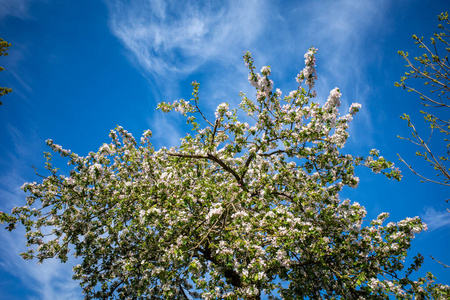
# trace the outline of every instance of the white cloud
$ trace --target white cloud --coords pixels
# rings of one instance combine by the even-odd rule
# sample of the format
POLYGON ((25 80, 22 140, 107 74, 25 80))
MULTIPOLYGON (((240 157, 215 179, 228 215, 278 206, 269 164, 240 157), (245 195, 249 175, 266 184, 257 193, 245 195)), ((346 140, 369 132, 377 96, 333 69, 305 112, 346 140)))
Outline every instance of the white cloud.
POLYGON ((29 7, 29 3, 33 1, 31 0, 0 0, 0 18, 2 18, 8 16, 12 16, 17 17, 23 19, 29 17, 28 9, 29 7))
POLYGON ((201 1, 117 1, 106 1, 110 14, 110 26, 112 31, 132 54, 142 68, 149 74, 166 77, 189 74, 207 61, 226 62, 230 57, 235 57, 257 38, 263 25, 264 1, 222 1, 217 4, 201 1))
POLYGON ((297 27, 305 37, 305 39, 314 45, 320 47, 319 52, 326 57, 326 64, 321 67, 325 69, 343 82, 347 81, 352 82, 360 73, 370 60, 377 60, 377 49, 371 48, 369 52, 366 45, 372 45, 372 41, 376 39, 374 33, 384 31, 385 26, 388 26, 385 15, 387 11, 388 1, 343 0, 335 1, 318 1, 298 6, 292 13, 301 13, 311 16, 307 21, 297 23, 297 27))
POLYGON ((20 279, 24 287, 34 291, 38 297, 27 298, 30 299, 48 300, 59 299, 64 300, 75 299, 82 299, 81 289, 78 283, 72 279, 72 268, 74 264, 73 259, 69 259, 67 263, 63 264, 58 260, 54 259, 45 261, 39 266, 36 261, 24 261, 18 254, 25 251, 25 231, 17 229, 13 232, 9 232, 5 230, 0 231, 0 237, 2 241, 0 247, 0 251, 2 258, 0 261, 0 268, 20 279))
POLYGON ((450 225, 450 212, 446 210, 440 211, 436 211, 433 207, 429 207, 425 209, 425 214, 421 216, 422 220, 426 223, 430 231, 441 228, 442 227, 446 227, 450 225))
MULTIPOLYGON (((327 77, 318 75, 321 80, 330 76, 342 83, 353 83, 361 77, 367 64, 366 60, 371 60, 376 53, 372 47, 367 54, 366 43, 375 31, 383 31, 387 24, 385 15, 389 1, 340 0, 294 2, 294 4, 274 6, 262 1, 222 1, 217 4, 201 1, 159 1, 115 0, 105 2, 109 9, 110 17, 109 22, 112 33, 124 44, 145 72, 159 76, 175 76, 181 74, 186 75, 198 69, 205 63, 212 61, 217 65, 225 65, 234 63, 237 57, 242 62, 240 55, 245 49, 257 53, 257 64, 283 62, 287 65, 295 64, 302 68, 302 56, 311 45, 319 46, 320 68, 327 71, 327 77)), ((334 86, 327 85, 326 95, 334 86)), ((361 87, 361 93, 365 93, 365 87, 361 87)))

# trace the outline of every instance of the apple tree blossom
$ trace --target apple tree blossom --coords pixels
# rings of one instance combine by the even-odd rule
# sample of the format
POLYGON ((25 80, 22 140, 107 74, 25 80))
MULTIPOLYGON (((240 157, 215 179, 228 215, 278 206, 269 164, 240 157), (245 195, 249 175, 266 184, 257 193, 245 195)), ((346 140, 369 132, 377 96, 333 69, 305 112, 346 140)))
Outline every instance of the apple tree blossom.
POLYGON ((67 158, 72 171, 63 175, 52 163, 52 154, 46 153, 48 174, 41 182, 25 183, 22 189, 28 193, 25 206, 14 208, 10 214, 1 213, 0 218, 12 231, 18 222, 25 227, 29 250, 21 255, 25 259, 36 259, 40 262, 55 257, 65 262, 71 254, 81 259, 81 263, 74 267, 74 279, 79 280, 86 299, 384 299, 436 298, 449 296, 449 287, 436 283, 432 273, 420 278, 411 274, 420 267, 424 257, 418 255, 410 267, 403 264, 414 235, 427 228, 418 217, 386 223, 389 213, 383 213, 373 220, 367 220, 364 206, 338 196, 344 187, 358 187, 359 178, 355 176, 355 167, 366 167, 400 181, 400 172, 374 148, 367 157, 357 157, 342 152, 349 135, 348 126, 362 106, 355 103, 343 114, 339 112, 341 92, 337 87, 331 91, 324 105, 314 102, 316 94, 313 90, 316 78, 315 59, 317 49, 311 48, 305 55, 305 67, 296 78, 298 87, 283 97, 270 78, 271 68, 266 66, 256 73, 253 58, 248 51, 244 56, 250 83, 257 90, 254 99, 242 93, 239 108, 233 108, 227 103, 219 104, 212 118, 200 109, 199 83, 193 82, 193 99, 158 104, 158 108, 164 112, 176 111, 185 117, 194 132, 183 137, 180 147, 155 149, 151 143, 151 131, 145 131, 139 142, 121 126, 110 132, 111 142, 84 156, 80 156, 48 139, 47 143, 53 152, 67 158))

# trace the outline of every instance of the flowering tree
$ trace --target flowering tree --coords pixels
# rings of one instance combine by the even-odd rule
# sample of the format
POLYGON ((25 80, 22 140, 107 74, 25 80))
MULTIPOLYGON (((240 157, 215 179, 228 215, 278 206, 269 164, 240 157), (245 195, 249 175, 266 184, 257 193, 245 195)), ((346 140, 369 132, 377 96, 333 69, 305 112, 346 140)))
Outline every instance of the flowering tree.
POLYGON ((298 88, 283 98, 280 90, 273 90, 269 67, 263 67, 260 74, 256 73, 251 55, 247 52, 243 58, 250 72, 249 81, 256 89, 256 101, 243 95, 239 106, 247 122, 238 121, 238 111, 224 102, 218 106, 213 120, 209 120, 199 108, 199 83, 193 82, 193 99, 159 104, 158 108, 165 112, 176 110, 185 116, 196 134, 183 137, 181 147, 155 150, 150 143, 151 132, 146 130, 139 145, 131 134, 120 127, 110 133, 112 143, 103 145, 97 152, 81 157, 48 140, 53 151, 68 159, 73 168, 68 177, 59 173, 52 165, 50 153, 46 153, 48 174, 40 183, 25 183, 23 189, 29 193, 26 205, 14 208, 11 214, 0 213, 1 221, 9 223, 8 229, 13 230, 18 221, 26 227, 29 250, 21 255, 26 259, 37 258, 40 262, 53 256, 67 262, 69 252, 82 259, 82 263, 74 268, 74 278, 80 280, 86 299, 100 298, 167 299, 282 299, 386 299, 391 295, 405 299, 411 298, 444 297, 449 294, 449 287, 434 283, 431 273, 415 281, 409 278, 411 273, 421 265, 422 257, 418 256, 412 266, 405 270, 402 262, 415 234, 426 228, 419 218, 408 218, 397 223, 382 224, 389 215, 384 212, 374 220, 365 222, 366 210, 357 203, 339 199, 339 193, 345 186, 356 187, 359 183, 353 169, 361 164, 392 178, 400 180, 400 173, 374 149, 366 159, 340 153, 348 137, 348 125, 361 106, 353 103, 348 114, 339 115, 340 91, 334 88, 323 107, 314 102, 315 60, 316 49, 312 48, 305 54, 306 66, 297 77, 298 88))
MULTIPOLYGON (((9 54, 7 51, 9 50, 9 47, 11 47, 11 44, 7 42, 0 38, 0 56, 5 56, 9 54)), ((4 95, 9 93, 12 92, 12 89, 5 87, 0 87, 0 97, 4 96, 4 95)), ((4 70, 4 68, 2 67, 0 67, 0 72, 4 70)), ((0 100, 0 105, 2 105, 2 103, 0 100)))

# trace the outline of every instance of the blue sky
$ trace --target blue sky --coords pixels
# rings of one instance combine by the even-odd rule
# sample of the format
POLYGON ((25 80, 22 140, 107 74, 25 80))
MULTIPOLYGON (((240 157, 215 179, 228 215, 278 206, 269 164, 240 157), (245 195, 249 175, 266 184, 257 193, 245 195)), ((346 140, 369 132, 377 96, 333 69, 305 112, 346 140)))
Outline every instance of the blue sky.
MULTIPOLYGON (((405 49, 413 56, 419 53, 411 38, 412 34, 429 38, 437 29, 437 14, 450 9, 447 1, 387 0, 221 1, 80 0, 76 1, 46 0, 0 0, 0 37, 12 43, 9 56, 0 58, 0 63, 5 69, 0 75, 0 85, 11 87, 14 92, 1 98, 3 104, 0 108, 0 210, 6 211, 25 202, 25 195, 19 188, 25 181, 39 181, 31 165, 43 171, 45 140, 51 138, 57 143, 83 156, 109 141, 108 132, 119 124, 138 138, 146 128, 153 130, 155 147, 179 145, 179 139, 187 131, 182 118, 155 110, 158 102, 191 97, 191 81, 200 81, 200 100, 204 111, 211 115, 218 104, 226 102, 237 108, 240 90, 253 95, 242 58, 243 51, 252 51, 257 67, 271 65, 273 82, 286 94, 296 87, 295 76, 303 67, 303 55, 311 45, 317 48, 318 100, 324 102, 330 90, 338 86, 342 93, 342 109, 346 110, 352 102, 359 102, 364 106, 351 125, 349 141, 344 151, 356 155, 365 155, 374 147, 401 168, 404 176, 400 184, 362 169, 358 171, 361 181, 357 189, 345 191, 342 195, 367 207, 369 219, 384 211, 391 213, 390 222, 419 215, 428 223, 429 230, 417 236, 410 254, 422 253, 427 259, 422 271, 432 271, 442 283, 450 284, 450 272, 428 258, 430 254, 449 263, 449 237, 450 219, 445 202, 449 189, 429 183, 422 183, 397 160, 397 152, 427 175, 431 173, 424 163, 414 157, 415 149, 408 142, 397 139, 397 135, 408 136, 409 130, 398 116, 409 112, 423 133, 429 132, 418 113, 421 108, 417 97, 393 86, 405 71, 404 63, 396 51, 405 49)), ((24 231, 20 229, 12 233, 0 229, 0 299, 82 299, 81 289, 71 278, 72 259, 67 265, 52 260, 41 264, 22 261, 18 253, 25 249, 24 231)), ((65 162, 55 157, 55 162, 64 167, 65 162)), ((439 150, 444 146, 437 141, 433 146, 439 150)))

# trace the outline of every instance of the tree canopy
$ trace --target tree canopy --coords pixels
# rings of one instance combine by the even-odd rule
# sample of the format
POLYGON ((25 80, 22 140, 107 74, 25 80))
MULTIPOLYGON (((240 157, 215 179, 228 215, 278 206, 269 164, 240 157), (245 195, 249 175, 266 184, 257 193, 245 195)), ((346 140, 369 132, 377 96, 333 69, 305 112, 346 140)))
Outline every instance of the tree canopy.
POLYGON ((154 149, 151 143, 151 131, 145 131, 139 142, 121 126, 110 132, 111 142, 84 157, 62 148, 51 140, 46 141, 53 152, 67 158, 71 169, 70 174, 62 174, 52 163, 52 153, 46 153, 48 174, 40 182, 26 183, 22 189, 28 193, 26 205, 14 208, 11 214, 0 213, 0 220, 9 224, 7 228, 13 230, 19 222, 25 227, 29 250, 21 255, 26 259, 38 258, 39 263, 55 256, 65 263, 70 253, 81 258, 81 263, 74 267, 74 278, 79 280, 87 299, 190 299, 194 298, 213 299, 387 299, 391 296, 401 299, 446 297, 450 292, 449 287, 435 283, 432 274, 414 280, 412 273, 420 267, 423 257, 417 256, 413 264, 406 269, 403 263, 415 234, 427 228, 418 217, 383 224, 390 214, 383 213, 373 220, 366 220, 366 209, 356 202, 340 199, 339 194, 344 187, 356 188, 360 179, 354 175, 356 166, 367 167, 390 178, 400 180, 400 172, 374 149, 365 157, 357 157, 341 152, 349 136, 347 128, 361 106, 355 102, 342 116, 339 111, 341 93, 338 87, 332 90, 323 106, 315 102, 315 57, 317 49, 311 48, 305 55, 305 67, 297 76, 297 88, 284 97, 270 79, 271 67, 264 67, 257 73, 251 53, 244 54, 244 60, 249 70, 249 80, 256 90, 256 99, 252 100, 242 93, 239 109, 231 109, 227 103, 219 104, 212 120, 200 110, 199 83, 193 82, 193 99, 158 104, 158 108, 164 112, 177 111, 186 117, 195 134, 184 136, 180 147, 154 149))

